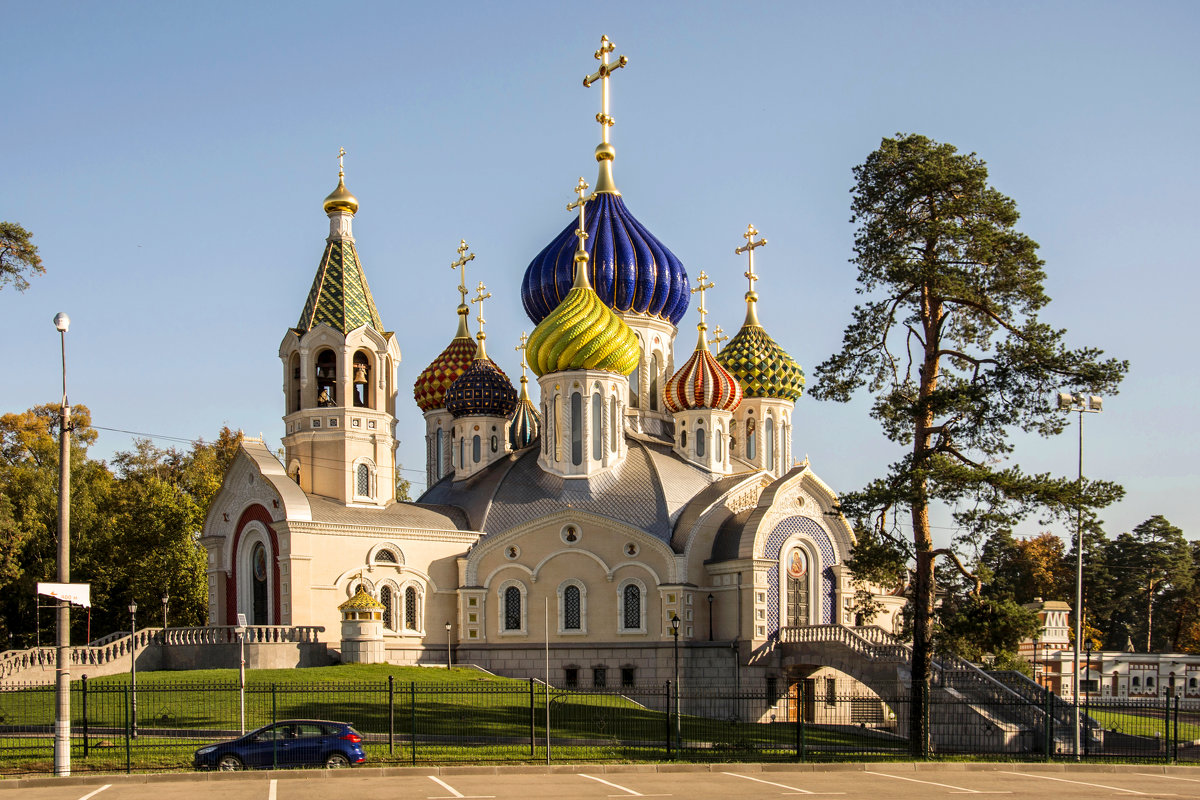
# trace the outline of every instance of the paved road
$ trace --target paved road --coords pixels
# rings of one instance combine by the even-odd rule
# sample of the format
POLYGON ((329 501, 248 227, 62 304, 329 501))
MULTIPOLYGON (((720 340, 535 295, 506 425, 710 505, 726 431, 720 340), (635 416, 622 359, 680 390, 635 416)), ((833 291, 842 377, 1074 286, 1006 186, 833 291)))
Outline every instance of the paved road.
MULTIPOLYGON (((642 797, 700 800, 812 798, 823 800, 960 800, 959 795, 991 795, 996 800, 1062 800, 1200 798, 1200 768, 1125 767, 1113 768, 1039 768, 1027 765, 967 765, 857 764, 805 769, 785 765, 763 769, 753 765, 701 767, 570 767, 548 772, 534 768, 482 768, 473 773, 463 769, 357 770, 346 772, 308 771, 218 775, 122 776, 51 785, 46 780, 21 781, 19 800, 167 800, 171 798, 219 798, 223 800, 328 800, 331 796, 370 800, 524 800, 528 798, 567 798, 583 800, 642 797)), ((0 782, 0 790, 16 782, 0 782)))

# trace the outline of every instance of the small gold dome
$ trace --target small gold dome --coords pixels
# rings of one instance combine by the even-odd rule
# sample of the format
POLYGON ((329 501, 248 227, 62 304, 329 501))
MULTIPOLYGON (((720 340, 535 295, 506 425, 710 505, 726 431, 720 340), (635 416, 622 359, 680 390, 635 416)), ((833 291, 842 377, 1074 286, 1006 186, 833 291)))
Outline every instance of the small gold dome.
POLYGON ((357 212, 359 205, 356 197, 346 189, 343 176, 339 176, 339 183, 337 187, 324 201, 324 209, 327 214, 335 212, 347 212, 353 215, 357 212))

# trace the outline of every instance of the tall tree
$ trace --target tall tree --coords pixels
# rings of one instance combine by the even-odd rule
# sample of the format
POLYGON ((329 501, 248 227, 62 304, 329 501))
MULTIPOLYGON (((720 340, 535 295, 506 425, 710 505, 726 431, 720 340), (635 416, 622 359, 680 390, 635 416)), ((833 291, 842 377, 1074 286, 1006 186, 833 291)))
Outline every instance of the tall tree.
POLYGON ((868 298, 854 309, 840 350, 817 368, 816 398, 846 402, 864 385, 875 397, 871 413, 889 439, 907 448, 906 455, 863 489, 840 498, 841 512, 914 560, 911 730, 914 750, 923 752, 928 738, 925 723, 932 644, 936 556, 945 556, 966 572, 951 549, 933 549, 930 521, 931 504, 944 502, 957 523, 981 541, 1039 509, 1060 518, 1078 504, 1090 514, 1122 495, 1117 485, 1026 473, 1010 463, 1012 430, 1051 435, 1062 432, 1067 420, 1051 401, 1056 389, 1114 394, 1128 363, 1102 357, 1099 349, 1068 349, 1064 332, 1040 321, 1037 314, 1049 301, 1042 286, 1045 276, 1035 241, 1014 228, 1019 216, 1015 202, 988 185, 984 161, 914 133, 888 138, 855 169, 851 221, 858 223, 854 247, 860 293, 868 298), (911 520, 911 539, 898 528, 900 512, 911 520))
POLYGON ((29 287, 27 277, 36 274, 44 274, 45 270, 36 245, 32 244, 32 233, 15 223, 0 220, 0 288, 11 282, 21 292, 29 287))

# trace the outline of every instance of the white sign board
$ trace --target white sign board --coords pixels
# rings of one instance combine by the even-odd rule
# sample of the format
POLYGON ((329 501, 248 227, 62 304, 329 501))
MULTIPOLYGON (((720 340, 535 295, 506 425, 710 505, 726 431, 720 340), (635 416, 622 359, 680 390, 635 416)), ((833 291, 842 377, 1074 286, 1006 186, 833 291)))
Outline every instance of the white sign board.
POLYGON ((74 584, 38 582, 36 586, 37 594, 56 598, 61 600, 65 600, 75 605, 90 607, 90 584, 74 584))

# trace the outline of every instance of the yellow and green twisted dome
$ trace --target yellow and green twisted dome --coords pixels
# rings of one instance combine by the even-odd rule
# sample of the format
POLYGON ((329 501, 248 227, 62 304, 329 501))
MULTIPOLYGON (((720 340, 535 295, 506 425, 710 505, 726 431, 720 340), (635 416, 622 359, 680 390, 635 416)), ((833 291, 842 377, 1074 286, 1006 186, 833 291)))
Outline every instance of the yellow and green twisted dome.
POLYGON ((736 377, 746 398, 759 397, 786 399, 795 402, 801 395, 806 381, 802 370, 787 352, 782 349, 757 322, 752 323, 748 321, 716 356, 716 361, 736 377))
POLYGON ((582 269, 577 271, 576 283, 561 303, 538 324, 529 339, 526 350, 530 366, 539 377, 547 373, 578 369, 594 369, 628 375, 638 366, 641 351, 635 334, 600 298, 590 286, 582 269))

